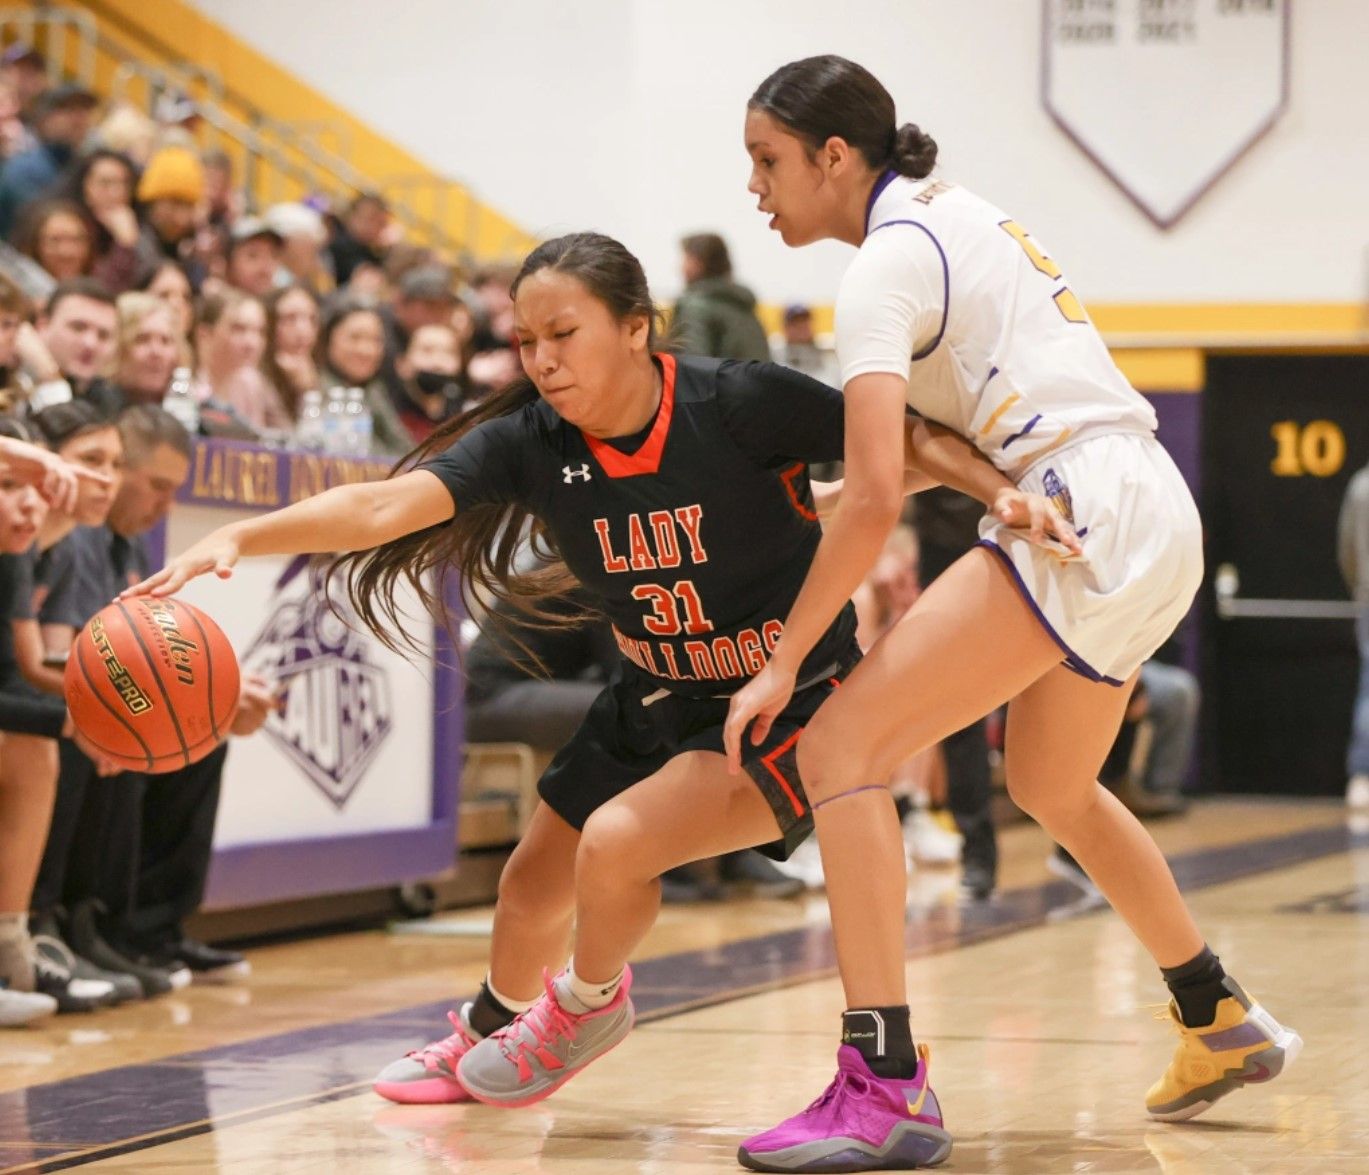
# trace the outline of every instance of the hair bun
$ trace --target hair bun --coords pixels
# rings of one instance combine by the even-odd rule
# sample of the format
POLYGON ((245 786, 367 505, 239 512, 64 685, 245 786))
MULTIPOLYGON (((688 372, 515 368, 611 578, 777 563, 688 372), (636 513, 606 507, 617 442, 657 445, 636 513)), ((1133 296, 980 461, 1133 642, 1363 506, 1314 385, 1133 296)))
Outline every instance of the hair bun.
POLYGON ((936 162, 938 150, 935 140, 913 123, 905 123, 896 130, 891 162, 892 167, 901 175, 916 179, 923 178, 930 173, 936 162))

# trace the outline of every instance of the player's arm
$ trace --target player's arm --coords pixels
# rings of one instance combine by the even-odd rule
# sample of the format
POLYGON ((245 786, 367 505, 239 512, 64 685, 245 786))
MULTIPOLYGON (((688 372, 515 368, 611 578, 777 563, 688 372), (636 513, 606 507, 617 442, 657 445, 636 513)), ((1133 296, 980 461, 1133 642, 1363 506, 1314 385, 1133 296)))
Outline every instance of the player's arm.
POLYGON ((160 571, 122 593, 121 598, 139 595, 169 596, 194 577, 211 573, 227 579, 239 558, 266 555, 291 555, 356 551, 374 548, 413 532, 448 521, 455 511, 452 495, 439 477, 424 468, 382 481, 336 487, 294 505, 273 512, 236 521, 216 530, 173 559, 160 571))
POLYGON ((1072 527, 1047 498, 1021 490, 971 444, 954 431, 922 418, 911 418, 907 425, 906 452, 908 471, 905 477, 905 491, 910 482, 919 483, 911 493, 940 483, 978 500, 1003 523, 1028 530, 1031 541, 1039 543, 1053 538, 1076 554, 1082 553, 1082 547, 1072 527))

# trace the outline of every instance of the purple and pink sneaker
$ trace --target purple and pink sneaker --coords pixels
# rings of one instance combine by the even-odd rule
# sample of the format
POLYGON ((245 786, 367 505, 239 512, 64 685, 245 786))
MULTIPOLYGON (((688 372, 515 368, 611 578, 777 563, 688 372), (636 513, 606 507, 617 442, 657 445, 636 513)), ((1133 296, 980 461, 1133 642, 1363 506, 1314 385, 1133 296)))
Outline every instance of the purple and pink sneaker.
POLYGON ((928 1078, 929 1049, 920 1045, 918 1074, 912 1080, 884 1079, 872 1073, 858 1049, 844 1044, 838 1050, 838 1073, 824 1093, 801 1113, 742 1143, 737 1158, 746 1169, 765 1172, 856 1172, 912 1169, 940 1164, 949 1156, 953 1141, 943 1126, 941 1110, 928 1078))

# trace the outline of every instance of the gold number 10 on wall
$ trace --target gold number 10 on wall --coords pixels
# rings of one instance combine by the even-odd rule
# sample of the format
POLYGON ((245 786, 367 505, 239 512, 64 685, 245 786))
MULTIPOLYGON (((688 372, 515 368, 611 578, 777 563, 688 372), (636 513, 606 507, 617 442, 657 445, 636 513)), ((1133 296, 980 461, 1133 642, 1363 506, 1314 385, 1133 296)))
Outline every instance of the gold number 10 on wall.
POLYGON ((1332 421, 1316 420, 1303 425, 1295 421, 1275 422, 1269 430, 1275 442, 1275 454, 1270 466, 1272 474, 1281 477, 1297 477, 1309 475, 1322 478, 1334 476, 1344 465, 1346 446, 1344 435, 1340 427, 1332 421))

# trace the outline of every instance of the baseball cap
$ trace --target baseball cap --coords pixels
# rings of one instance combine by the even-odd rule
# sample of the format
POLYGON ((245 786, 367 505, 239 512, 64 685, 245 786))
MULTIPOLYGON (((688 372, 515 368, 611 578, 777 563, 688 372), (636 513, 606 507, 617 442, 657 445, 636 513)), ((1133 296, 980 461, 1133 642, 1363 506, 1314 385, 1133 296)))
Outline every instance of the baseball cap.
POLYGON ((263 237, 271 238, 277 245, 283 244, 283 236, 263 218, 251 215, 242 217, 233 223, 230 232, 230 241, 234 245, 263 237))

